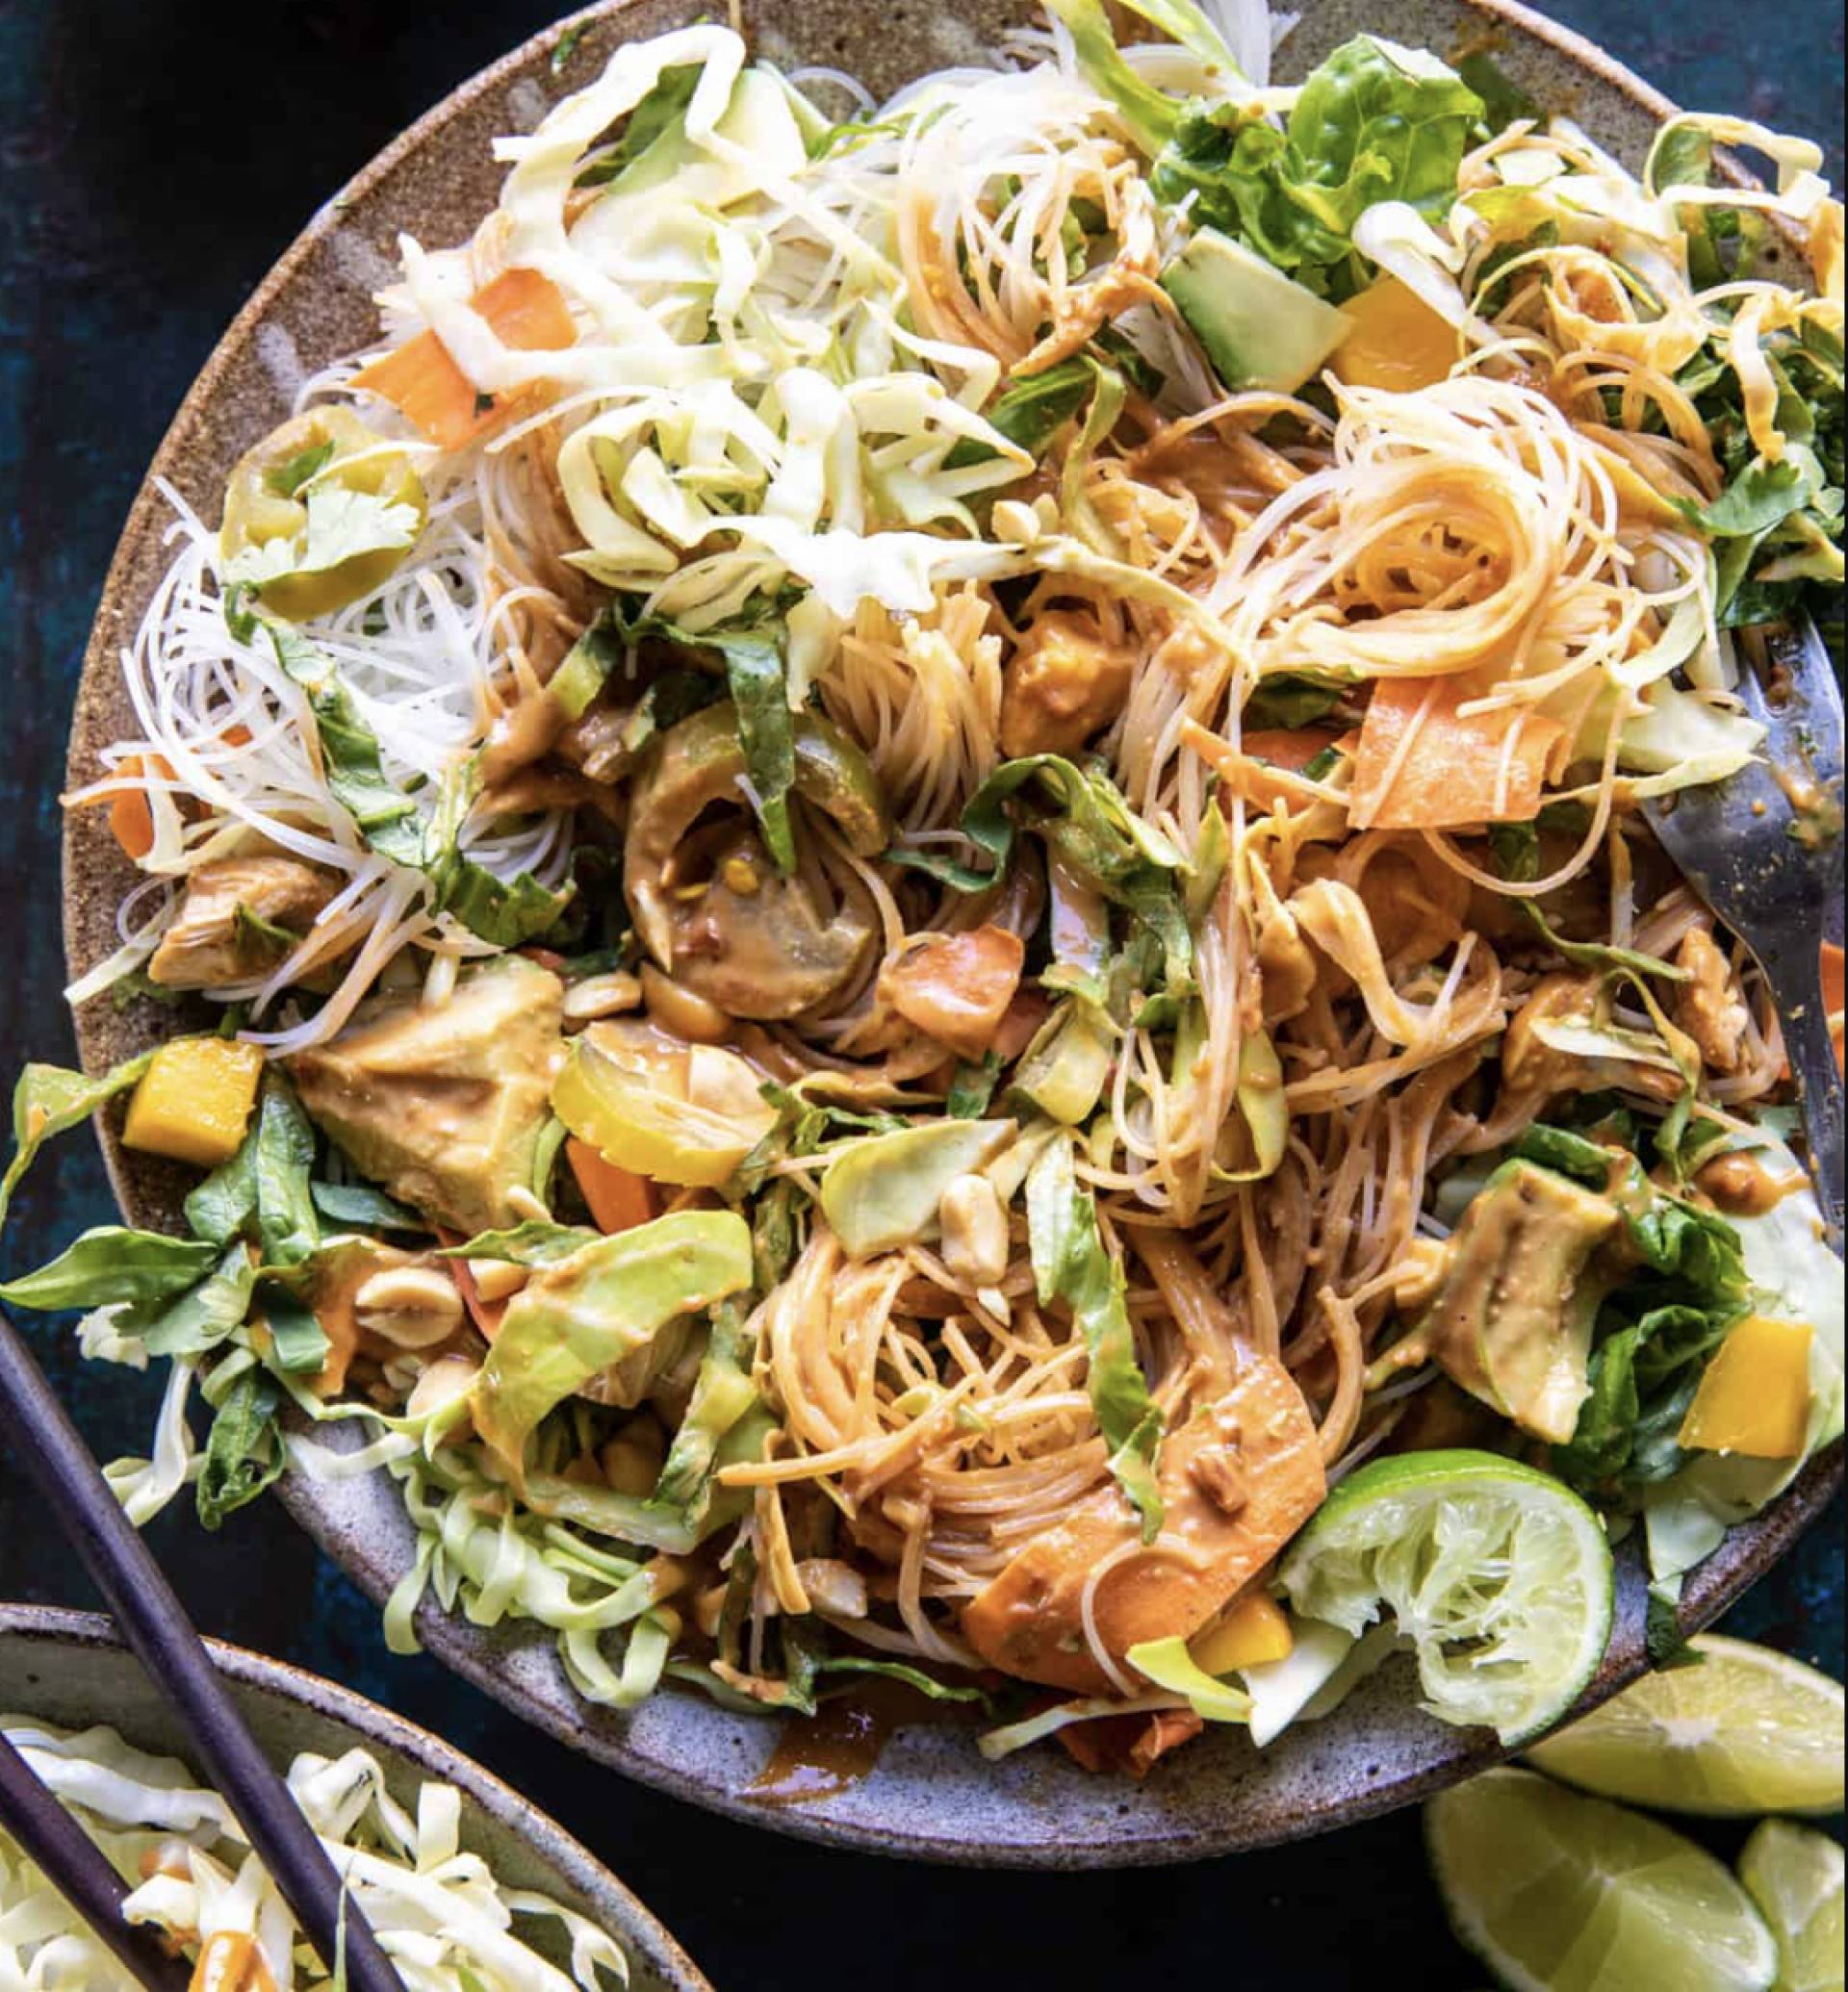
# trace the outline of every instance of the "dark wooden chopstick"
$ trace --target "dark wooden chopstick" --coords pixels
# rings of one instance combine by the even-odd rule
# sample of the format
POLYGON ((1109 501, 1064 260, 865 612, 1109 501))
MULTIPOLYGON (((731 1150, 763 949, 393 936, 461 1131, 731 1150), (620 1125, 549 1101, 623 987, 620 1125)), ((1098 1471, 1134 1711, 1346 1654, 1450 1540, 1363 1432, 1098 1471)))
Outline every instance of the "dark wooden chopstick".
POLYGON ((360 1992, 403 1992, 400 1980, 352 1897, 344 1897, 340 1877, 284 1783, 251 1736, 202 1643, 159 1566, 123 1512, 86 1445, 5 1311, 0 1309, 0 1435, 68 1539, 105 1599, 126 1643, 180 1715, 196 1766, 226 1800, 254 1850, 330 1973, 344 1956, 348 1985, 360 1992))
POLYGON ((0 1823, 63 1897, 74 1906, 116 1958, 149 1992, 187 1992, 192 1975, 186 1964, 167 1951, 148 1926, 128 1924, 121 1912, 127 1887, 101 1851, 53 1795, 40 1782, 4 1732, 0 1730, 0 1823))

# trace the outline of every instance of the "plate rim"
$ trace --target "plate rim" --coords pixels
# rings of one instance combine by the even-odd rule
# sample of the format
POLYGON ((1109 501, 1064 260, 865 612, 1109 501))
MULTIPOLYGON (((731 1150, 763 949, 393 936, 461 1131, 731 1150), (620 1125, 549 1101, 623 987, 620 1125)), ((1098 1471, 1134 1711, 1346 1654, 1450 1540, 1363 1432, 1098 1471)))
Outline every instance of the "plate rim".
MULTIPOLYGON (((1509 1755, 1477 1732, 1457 1731, 1457 1747, 1431 1764, 1361 1788, 1345 1787, 1328 1804, 1276 1819, 1182 1827, 1171 1834, 1084 1842, 924 1837, 898 1822, 878 1826, 832 1817, 824 1806, 764 1806, 702 1769, 670 1768, 604 1729, 575 1725, 569 1710, 541 1698, 500 1661, 519 1643, 551 1635, 487 1632, 425 1600, 415 1620, 420 1642, 449 1670, 555 1740, 653 1790, 750 1826, 827 1847, 955 1866, 1026 1870, 1105 1869, 1168 1865, 1309 1838, 1412 1803, 1509 1755)), ((167 475, 278 295, 340 225, 345 208, 368 195, 457 115, 592 25, 616 21, 643 0, 597 0, 539 31, 461 83, 398 134, 315 211, 226 327, 170 421, 136 492, 106 573, 76 687, 68 752, 74 758, 94 677, 112 662, 118 638, 111 627, 147 533, 164 530, 167 513, 154 479, 167 475)), ((1844 1478, 1844 1447, 1840 1440, 1811 1461, 1767 1510, 1730 1530, 1723 1545, 1689 1575, 1681 1609, 1685 1630, 1704 1629, 1776 1564, 1824 1511, 1844 1478)), ((1516 0, 1453 0, 1479 17, 1491 38, 1503 29, 1536 41, 1627 97, 1657 124, 1678 114, 1670 98, 1583 35, 1516 0)), ((292 1520, 373 1603, 383 1606, 402 1572, 388 1571, 323 1513, 304 1476, 292 1470, 274 1490, 292 1520)), ((1585 1712, 1643 1673, 1648 1662, 1638 1638, 1628 1652, 1606 1659, 1575 1709, 1585 1712)), ((73 885, 73 838, 68 815, 62 839, 62 906, 66 964, 76 961, 81 942, 73 885)), ((100 1112, 94 1121, 113 1195, 126 1216, 134 1209, 117 1136, 100 1112)), ((80 1056, 89 1070, 100 1034, 96 1002, 72 1013, 80 1056)), ((664 1692, 697 1697, 698 1691, 668 1682, 664 1692)))

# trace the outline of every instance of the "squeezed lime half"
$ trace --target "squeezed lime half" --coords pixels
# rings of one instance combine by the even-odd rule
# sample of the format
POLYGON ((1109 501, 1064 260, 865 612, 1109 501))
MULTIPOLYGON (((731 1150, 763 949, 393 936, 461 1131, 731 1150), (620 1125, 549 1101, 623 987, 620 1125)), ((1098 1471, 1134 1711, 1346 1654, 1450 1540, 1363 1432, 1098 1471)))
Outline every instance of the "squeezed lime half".
POLYGON ((1413 1453, 1365 1466, 1342 1483, 1288 1552, 1279 1574, 1296 1611, 1358 1633, 1387 1611, 1416 1649, 1426 1708, 1450 1724, 1491 1726, 1507 1745, 1537 1735, 1568 1709, 1596 1672, 1610 1634, 1614 1592, 1611 1549, 1600 1519, 1580 1498, 1550 1475, 1494 1454, 1458 1450, 1413 1453))

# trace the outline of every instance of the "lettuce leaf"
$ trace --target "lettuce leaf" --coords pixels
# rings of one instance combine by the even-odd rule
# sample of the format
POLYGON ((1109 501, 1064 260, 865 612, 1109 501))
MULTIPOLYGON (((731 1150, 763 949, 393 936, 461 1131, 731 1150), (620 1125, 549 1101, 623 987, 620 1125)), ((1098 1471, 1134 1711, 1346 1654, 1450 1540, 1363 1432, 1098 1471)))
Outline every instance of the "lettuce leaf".
POLYGON ((1110 1452, 1109 1468, 1141 1519, 1142 1541, 1151 1543, 1161 1530, 1164 1507, 1154 1469, 1164 1427, 1163 1415, 1150 1396, 1138 1358, 1124 1297, 1124 1275, 1102 1243, 1092 1196, 1076 1182, 1071 1139, 1063 1136, 1050 1143, 1026 1176, 1026 1192, 1031 1258, 1040 1303, 1065 1299, 1089 1350, 1088 1392, 1110 1452))
POLYGON ((1173 207, 1192 196, 1191 222, 1219 228, 1310 287, 1348 295, 1361 281, 1350 236, 1363 211, 1380 201, 1403 201, 1429 219, 1439 219, 1455 198, 1458 166, 1486 107, 1456 72, 1429 55, 1364 35, 1338 49, 1305 81, 1282 133, 1242 105, 1194 103, 1178 117, 1151 170, 1150 185, 1158 199, 1173 207))
MULTIPOLYGON (((316 1213, 329 1223, 344 1229, 424 1234, 429 1232, 428 1222, 419 1213, 369 1186, 356 1184, 332 1184, 317 1180, 310 1183, 310 1194, 316 1213)), ((188 1214, 192 1220, 192 1202, 189 1198, 188 1214)))
POLYGON ((525 1488, 526 1442, 549 1412, 599 1372, 633 1355, 673 1318, 699 1312, 751 1285, 751 1236, 743 1219, 732 1212, 682 1211, 590 1243, 538 1269, 510 1302, 471 1397, 476 1430, 519 1486, 525 1488))
POLYGON ((237 1240, 204 1280, 160 1308, 141 1325, 144 1309, 130 1309, 118 1327, 128 1331, 139 1325, 142 1345, 151 1356, 201 1355, 217 1347, 244 1322, 250 1309, 257 1265, 244 1241, 237 1240))
POLYGON ((1187 869, 1185 857, 1168 839, 1139 817, 1101 769, 1082 768, 1061 755, 1042 753, 1002 762, 972 794, 961 819, 961 830, 991 862, 985 870, 930 853, 895 847, 883 854, 887 860, 920 870, 960 891, 973 892, 990 889, 1008 866, 1019 828, 1031 828, 1083 879, 1138 920, 1162 945, 1170 985, 1186 987, 1192 973, 1192 939, 1176 877, 1187 869))
POLYGON ((694 1525, 710 1490, 711 1476, 721 1443, 758 1399, 751 1373, 754 1347, 737 1306, 725 1300, 712 1309, 710 1335, 690 1397, 651 1498, 654 1505, 681 1511, 694 1525))
POLYGON ((202 1458, 196 1489, 197 1513, 204 1528, 217 1530, 228 1515, 256 1498, 282 1471, 286 1460, 275 1417, 281 1401, 278 1386, 260 1366, 252 1366, 236 1377, 218 1407, 202 1458))
POLYGON ((267 1265, 287 1266, 308 1259, 320 1244, 320 1226, 310 1187, 317 1143, 314 1128, 284 1076, 272 1067, 265 1076, 257 1124, 251 1136, 256 1229, 267 1265))
POLYGON ((1676 1438, 1708 1362, 1732 1325, 1730 1315, 1685 1305, 1654 1309, 1630 1325, 1606 1336, 1593 1351, 1588 1371, 1590 1390, 1571 1443, 1552 1454, 1551 1467, 1569 1486, 1602 1493, 1617 1485, 1640 1486, 1667 1479, 1686 1459, 1676 1438))
POLYGON ((209 1240, 177 1239, 164 1234, 110 1226, 93 1228, 81 1234, 64 1252, 47 1264, 0 1287, 0 1300, 38 1311, 98 1307, 123 1303, 144 1305, 178 1298, 210 1271, 219 1257, 218 1247, 209 1240))
POLYGON ((1048 0, 1048 12, 1063 22, 1071 36, 1081 71, 1094 89, 1113 103, 1136 144, 1150 157, 1160 153, 1172 137, 1183 109, 1178 101, 1143 78, 1119 53, 1103 0, 1048 0))
POLYGON ((0 1227, 4 1225, 12 1195, 45 1141, 77 1126, 113 1098, 138 1082, 154 1056, 151 1050, 120 1063, 97 1077, 43 1063, 27 1063, 15 1085, 13 1107, 14 1152, 0 1182, 0 1227))
POLYGON ((315 722, 327 790, 349 815, 369 847, 399 864, 427 874, 437 910, 449 910, 476 935, 505 949, 533 938, 553 927, 572 896, 571 886, 554 892, 528 872, 505 881, 460 853, 460 830, 479 789, 478 768, 473 761, 459 777, 446 782, 437 808, 426 825, 414 800, 386 775, 379 740, 330 657, 294 629, 269 619, 249 619, 267 634, 281 668, 304 691, 315 722))
POLYGON ((1597 1188, 1614 1178, 1613 1198, 1622 1213, 1630 1269, 1603 1303, 1586 1376, 1590 1388, 1571 1442, 1552 1454, 1552 1469, 1574 1488, 1605 1498, 1618 1498, 1672 1477, 1685 1462, 1677 1435, 1707 1366, 1731 1329, 1749 1311, 1751 1290, 1740 1234, 1720 1214, 1656 1188, 1632 1156, 1624 1165, 1617 1152, 1564 1129, 1538 1125, 1525 1135, 1518 1152, 1585 1182, 1597 1168, 1597 1188))

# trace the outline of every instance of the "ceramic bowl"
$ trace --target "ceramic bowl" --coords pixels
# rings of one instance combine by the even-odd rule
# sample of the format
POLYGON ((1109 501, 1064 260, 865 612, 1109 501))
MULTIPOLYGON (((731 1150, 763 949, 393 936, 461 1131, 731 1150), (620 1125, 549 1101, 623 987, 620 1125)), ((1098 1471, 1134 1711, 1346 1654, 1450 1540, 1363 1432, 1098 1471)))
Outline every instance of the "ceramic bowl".
MULTIPOLYGON (((1057 1867, 1123 1865, 1193 1858, 1317 1832, 1412 1800, 1494 1760, 1494 1745, 1420 1714, 1409 1671, 1389 1666, 1328 1721, 1294 1731, 1260 1756, 1240 1734, 1220 1732, 1165 1759, 1142 1785, 1091 1777, 1052 1750, 987 1766, 957 1724, 908 1727, 891 1739, 872 1775, 821 1804, 767 1809, 748 1790, 775 1739, 772 1724, 722 1711, 693 1691, 669 1688, 630 1717, 596 1710, 575 1696, 547 1636, 521 1628, 481 1629, 426 1608, 420 1631, 430 1651, 510 1707, 593 1757, 662 1790, 747 1820, 833 1844, 961 1863, 1057 1867)), ((71 743, 72 780, 90 778, 99 747, 132 729, 116 660, 160 577, 168 508, 150 481, 158 473, 212 517, 227 471, 243 449, 285 414, 302 372, 370 340, 376 325, 371 297, 401 228, 433 245, 466 238, 497 193, 492 137, 532 127, 554 99, 593 79, 617 44, 711 14, 708 0, 614 0, 551 29, 457 90, 395 142, 315 217, 227 332, 177 416, 132 511, 106 586, 79 692, 71 743)), ((1572 114, 1609 148, 1637 166, 1668 102, 1588 42, 1508 0, 1319 0, 1280 53, 1280 76, 1299 75, 1359 29, 1453 55, 1482 47, 1541 104, 1572 114)), ((993 0, 746 0, 746 24, 760 51, 779 63, 838 64, 884 92, 923 70, 975 58, 1021 10, 993 0)), ((383 1600, 412 1558, 413 1537, 383 1473, 336 1483, 286 1480, 281 1495, 301 1524, 374 1597, 383 1600)), ((1685 1610, 1695 1624, 1709 1622, 1777 1558, 1818 1513, 1840 1479, 1840 1452, 1810 1467, 1776 1506, 1729 1541, 1689 1581, 1685 1610)), ((73 973, 115 946, 114 912, 132 877, 95 810, 67 820, 65 930, 73 973)), ((123 1208, 138 1223, 170 1221, 185 1185, 178 1171, 120 1148, 106 1125, 111 1172, 123 1208)), ((172 1027, 171 1014, 149 1006, 118 1012, 105 997, 78 1018, 85 1062, 95 1070, 172 1027)), ((1641 1582, 1633 1561, 1625 1565, 1618 1630, 1590 1699, 1607 1695, 1643 1669, 1641 1582)))
MULTIPOLYGON (((712 1992, 708 1981, 642 1903, 585 1850, 516 1791, 433 1735, 366 1698, 321 1677, 236 1647, 212 1642, 212 1651, 257 1743, 281 1769, 303 1749, 333 1757, 358 1745, 378 1757, 395 1799, 414 1809, 417 1786, 431 1777, 458 1787, 463 1796, 462 1844, 484 1857, 502 1884, 548 1894, 616 1936, 629 1961, 631 1992, 712 1992)), ((105 1722, 142 1749, 190 1758, 185 1734, 169 1704, 103 1618, 81 1612, 0 1604, 0 1713, 30 1716, 70 1729, 105 1722)), ((569 1949, 549 1949, 542 1936, 538 1947, 563 1968, 569 1949)))

